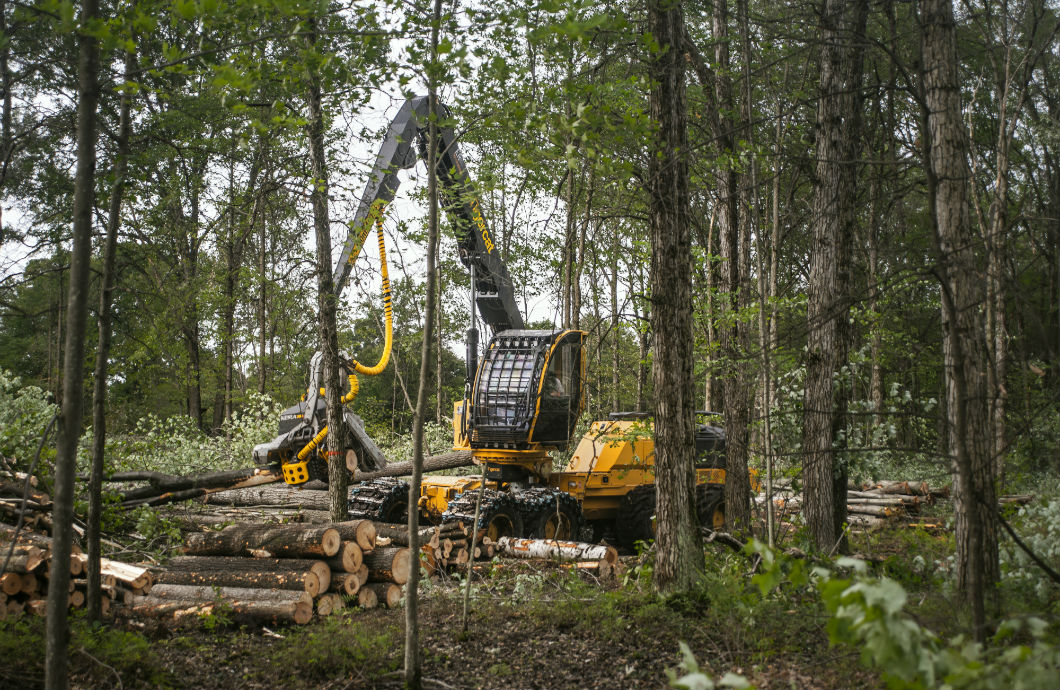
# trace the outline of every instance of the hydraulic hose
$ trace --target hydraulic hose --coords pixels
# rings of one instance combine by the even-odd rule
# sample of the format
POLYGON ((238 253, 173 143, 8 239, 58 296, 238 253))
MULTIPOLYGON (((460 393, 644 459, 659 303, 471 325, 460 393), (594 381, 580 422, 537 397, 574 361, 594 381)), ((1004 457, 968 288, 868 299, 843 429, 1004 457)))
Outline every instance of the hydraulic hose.
POLYGON ((381 265, 382 287, 384 305, 385 325, 385 335, 384 348, 379 361, 375 366, 369 367, 356 361, 352 362, 357 373, 369 376, 379 375, 385 368, 391 356, 393 331, 392 304, 385 249, 383 228, 381 216, 376 216, 376 222, 378 242, 381 265))
MULTIPOLYGON (((386 256, 382 218, 380 213, 376 218, 376 224, 381 267, 385 322, 385 332, 384 347, 378 363, 374 366, 365 366, 355 360, 351 362, 355 372, 348 375, 349 391, 340 398, 340 404, 345 405, 353 401, 359 392, 359 383, 356 373, 372 376, 382 373, 388 363, 392 351, 393 329, 392 301, 386 256)), ((328 433, 328 426, 324 426, 316 436, 304 447, 300 450, 297 456, 299 461, 304 461, 324 441, 328 433)))

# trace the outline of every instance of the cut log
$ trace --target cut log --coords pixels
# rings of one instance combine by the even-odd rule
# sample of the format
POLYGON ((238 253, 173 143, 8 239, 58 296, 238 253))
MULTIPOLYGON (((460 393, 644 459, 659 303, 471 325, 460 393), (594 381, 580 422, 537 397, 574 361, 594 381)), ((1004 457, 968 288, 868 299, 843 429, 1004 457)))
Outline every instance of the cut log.
POLYGON ((23 573, 19 575, 20 579, 20 592, 26 594, 33 594, 37 592, 40 586, 40 582, 36 576, 32 573, 23 573))
MULTIPOLYGON (((421 545, 443 538, 458 539, 466 539, 467 535, 462 522, 449 522, 441 525, 428 527, 419 530, 419 541, 421 545)), ((390 539, 393 545, 409 546, 407 526, 375 522, 374 524, 378 537, 390 539)))
POLYGON ((21 500, 25 495, 26 499, 40 505, 47 506, 50 510, 51 501, 51 497, 46 493, 37 490, 31 485, 27 493, 24 495, 24 484, 21 482, 15 482, 0 480, 0 496, 11 498, 15 498, 21 500))
MULTIPOLYGON (((22 573, 30 573, 37 570, 44 561, 42 554, 38 548, 35 553, 26 553, 13 555, 7 562, 6 572, 22 573)), ((0 565, 2 565, 6 557, 6 554, 0 554, 0 565)))
POLYGON ((369 568, 369 581, 387 581, 402 585, 408 581, 411 564, 410 550, 406 547, 386 547, 364 555, 364 564, 369 568))
POLYGON ((333 572, 329 590, 338 593, 350 596, 356 595, 362 585, 359 577, 357 573, 340 572, 333 572))
POLYGON ((497 541, 498 553, 504 556, 522 558, 548 558, 571 561, 594 560, 605 559, 612 563, 616 562, 618 558, 617 552, 613 547, 586 543, 541 539, 522 539, 507 537, 502 537, 497 541))
POLYGON ((870 515, 852 513, 848 513, 847 521, 851 528, 868 529, 874 529, 888 524, 888 521, 881 518, 870 515))
POLYGON ((0 577, 0 590, 6 595, 13 595, 17 593, 21 590, 21 578, 20 574, 13 572, 5 572, 0 577))
POLYGON ((83 608, 85 601, 85 592, 75 590, 69 594, 69 606, 72 608, 83 608))
POLYGON ((932 490, 926 482, 913 482, 885 480, 867 484, 862 487, 867 490, 874 490, 884 494, 899 494, 925 496, 933 494, 932 490))
POLYGON ((352 541, 356 542, 361 549, 363 553, 367 553, 375 549, 378 534, 376 529, 376 525, 370 520, 361 519, 336 523, 330 525, 338 530, 343 540, 352 541))
POLYGON ((325 490, 295 489, 285 485, 243 488, 218 491, 205 496, 205 503, 212 505, 237 506, 282 506, 288 508, 300 507, 315 510, 330 510, 329 492, 325 490))
MULTIPOLYGON (((142 589, 149 586, 153 581, 153 577, 150 571, 144 567, 111 560, 101 557, 101 572, 103 576, 112 576, 117 580, 131 589, 142 589)), ((82 567, 87 567, 87 555, 77 553, 76 557, 81 561, 82 567)))
MULTIPOLYGON (((18 533, 17 543, 37 546, 45 552, 50 551, 52 539, 45 535, 30 531, 23 527, 18 533)), ((11 526, 0 524, 0 543, 4 543, 9 544, 15 533, 15 528, 11 526)), ((82 549, 76 544, 71 544, 71 552, 75 554, 82 554, 82 549)))
POLYGON ((192 572, 221 572, 244 573, 248 572, 261 573, 299 573, 312 572, 316 577, 321 591, 325 591, 330 582, 330 569, 325 562, 317 560, 299 559, 220 557, 181 556, 170 559, 166 566, 169 571, 192 572))
POLYGON ((321 616, 327 616, 342 610, 345 606, 343 601, 340 595, 336 593, 329 593, 321 595, 316 602, 317 608, 317 614, 321 616))
POLYGON ((262 588, 305 591, 313 598, 321 592, 321 584, 317 574, 309 570, 285 572, 272 572, 256 570, 236 571, 227 572, 218 570, 194 571, 184 571, 168 570, 159 573, 156 578, 157 584, 199 585, 227 587, 262 588))
MULTIPOLYGON (((423 472, 429 472, 464 467, 473 466, 471 451, 462 450, 438 455, 425 457, 423 461, 423 472)), ((378 478, 408 476, 412 474, 412 461, 406 461, 390 464, 382 470, 357 474, 356 481, 366 481, 378 478)))
POLYGON ((347 573, 356 573, 360 568, 363 562, 363 554, 361 549, 356 542, 348 541, 344 541, 338 554, 326 561, 333 571, 339 571, 347 573))
POLYGON ((366 564, 362 563, 356 574, 361 587, 363 587, 369 580, 370 574, 368 566, 366 564))
POLYGON ((47 603, 45 599, 33 599, 25 602, 25 612, 38 617, 45 617, 47 610, 47 603))
POLYGON ((248 619, 256 621, 287 621, 302 625, 308 623, 312 616, 312 606, 301 602, 281 602, 250 600, 226 600, 221 604, 158 598, 154 597, 140 597, 133 600, 129 606, 129 611, 134 615, 148 617, 181 619, 190 616, 204 616, 214 614, 221 614, 239 619, 248 619))
POLYGON ((376 594, 372 589, 366 587, 359 590, 357 594, 357 602, 359 607, 366 609, 371 609, 376 607, 378 603, 378 598, 376 594))
POLYGON ((306 558, 320 558, 334 556, 340 548, 341 540, 338 530, 328 527, 308 528, 296 525, 286 526, 247 524, 231 525, 220 532, 208 532, 194 533, 187 536, 184 552, 189 555, 204 556, 247 556, 256 551, 265 551, 275 557, 306 558))
POLYGON ((301 602, 311 606, 313 602, 312 596, 304 591, 275 589, 199 586, 160 584, 153 586, 150 595, 155 598, 183 601, 196 601, 208 603, 221 599, 225 600, 291 602, 301 602))
POLYGON ((388 609, 400 607, 403 596, 403 587, 392 583, 375 582, 377 583, 368 583, 367 588, 372 590, 376 596, 378 602, 388 609))
POLYGON ((186 500, 209 492, 272 483, 281 480, 283 475, 271 469, 259 468, 245 468, 243 469, 218 472, 188 477, 176 477, 154 473, 128 473, 116 475, 109 481, 120 481, 114 477, 131 476, 133 480, 154 479, 149 486, 131 490, 121 496, 121 505, 137 505, 150 504, 166 496, 173 496, 175 500, 186 500))
POLYGON ((848 504, 848 514, 857 514, 874 516, 882 518, 887 518, 896 516, 904 512, 901 506, 872 505, 864 504, 848 504))

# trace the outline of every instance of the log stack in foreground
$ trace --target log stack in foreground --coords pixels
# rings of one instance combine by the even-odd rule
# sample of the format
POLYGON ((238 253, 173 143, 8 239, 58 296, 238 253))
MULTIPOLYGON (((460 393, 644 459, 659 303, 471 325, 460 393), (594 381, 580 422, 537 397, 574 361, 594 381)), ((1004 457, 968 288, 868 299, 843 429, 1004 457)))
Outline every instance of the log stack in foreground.
POLYGON ((307 623, 315 612, 321 616, 331 615, 349 606, 372 608, 381 600, 392 606, 401 600, 401 586, 408 579, 411 560, 407 547, 378 547, 375 525, 366 519, 308 527, 300 525, 269 526, 238 523, 218 532, 195 533, 188 536, 184 555, 171 559, 157 576, 157 585, 151 596, 131 600, 131 614, 178 619, 194 615, 203 616, 222 610, 227 617, 264 622, 280 621, 301 624, 307 623), (373 581, 381 588, 365 587, 373 581))
MULTIPOLYGON (((87 557, 75 544, 69 562, 61 565, 52 558, 50 536, 22 528, 16 532, 14 526, 0 524, 0 619, 27 613, 40 616, 45 615, 48 589, 55 568, 64 567, 69 569, 69 603, 71 608, 81 608, 85 605, 87 585, 86 579, 87 557)), ((127 597, 149 592, 153 584, 153 576, 147 567, 103 558, 101 562, 102 584, 102 613, 108 616, 113 602, 123 600, 127 597)))

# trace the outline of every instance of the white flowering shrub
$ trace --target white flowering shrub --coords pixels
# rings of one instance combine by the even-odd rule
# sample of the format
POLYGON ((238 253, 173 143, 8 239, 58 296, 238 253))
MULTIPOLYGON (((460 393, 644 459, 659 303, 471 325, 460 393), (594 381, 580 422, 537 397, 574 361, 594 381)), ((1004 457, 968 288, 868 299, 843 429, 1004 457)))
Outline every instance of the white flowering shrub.
MULTIPOLYGON (((843 384, 856 393, 848 405, 848 423, 838 436, 848 450, 841 455, 847 460, 850 478, 854 481, 897 478, 935 483, 948 476, 949 466, 935 453, 937 432, 934 421, 939 405, 935 397, 919 398, 910 390, 894 382, 885 392, 882 408, 877 410, 873 400, 856 394, 868 391, 872 360, 867 345, 860 350, 851 353, 850 362, 834 375, 834 387, 843 384)), ((778 459, 778 474, 801 472, 803 420, 806 368, 801 365, 790 369, 779 376, 773 395, 770 414, 774 453, 778 459)))
MULTIPOLYGON (((410 461, 413 456, 413 436, 411 432, 399 434, 392 433, 388 430, 380 434, 374 429, 369 431, 375 441, 390 462, 397 462, 410 461)), ((453 445, 453 432, 451 424, 439 424, 433 421, 425 421, 424 426, 424 457, 451 452, 453 445)))
MULTIPOLYGON (((1060 570, 1060 499, 1055 480, 1051 489, 1042 488, 1042 495, 1050 498, 1020 507, 1017 514, 1008 520, 1028 548, 1055 570, 1060 570)), ((1007 533, 1001 532, 999 542, 999 553, 1002 576, 1006 583, 1017 586, 1036 598, 1042 605, 1051 602, 1055 608, 1060 596, 1058 587, 1024 550, 1008 537, 1007 533)))
POLYGON ((178 475, 190 475, 208 472, 250 467, 253 446, 276 437, 278 419, 282 406, 273 401, 269 396, 252 393, 244 409, 225 421, 219 433, 211 436, 198 429, 190 417, 179 415, 163 419, 153 415, 140 419, 132 433, 116 436, 108 442, 107 456, 112 470, 117 472, 135 470, 160 472, 178 475))
MULTIPOLYGON (((8 371, 0 370, 0 455, 15 460, 15 465, 21 470, 26 470, 32 461, 41 437, 52 418, 58 410, 58 406, 51 400, 50 394, 35 386, 21 387, 21 380, 8 371)), ((46 444, 42 452, 45 458, 50 457, 53 453, 46 444)), ((39 467, 48 465, 45 459, 39 467)), ((51 448, 55 448, 53 438, 51 448)))

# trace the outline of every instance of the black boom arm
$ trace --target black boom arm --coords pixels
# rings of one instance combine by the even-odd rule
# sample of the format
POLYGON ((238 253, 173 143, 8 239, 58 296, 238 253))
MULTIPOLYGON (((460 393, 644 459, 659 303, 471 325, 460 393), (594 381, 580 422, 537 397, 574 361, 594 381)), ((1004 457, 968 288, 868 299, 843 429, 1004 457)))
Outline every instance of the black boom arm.
MULTIPOLYGON (((470 269, 475 283, 473 289, 475 302, 482 317, 495 333, 506 330, 523 328, 523 319, 515 301, 512 281, 481 210, 480 203, 468 174, 452 127, 448 108, 439 103, 437 107, 438 135, 438 152, 436 173, 443 196, 443 205, 454 227, 462 263, 470 269)), ((348 281, 352 267, 376 218, 393 199, 399 186, 398 171, 414 167, 417 158, 416 142, 419 156, 427 163, 429 98, 422 96, 407 100, 391 123, 366 186, 336 269, 336 292, 340 297, 348 281)))

